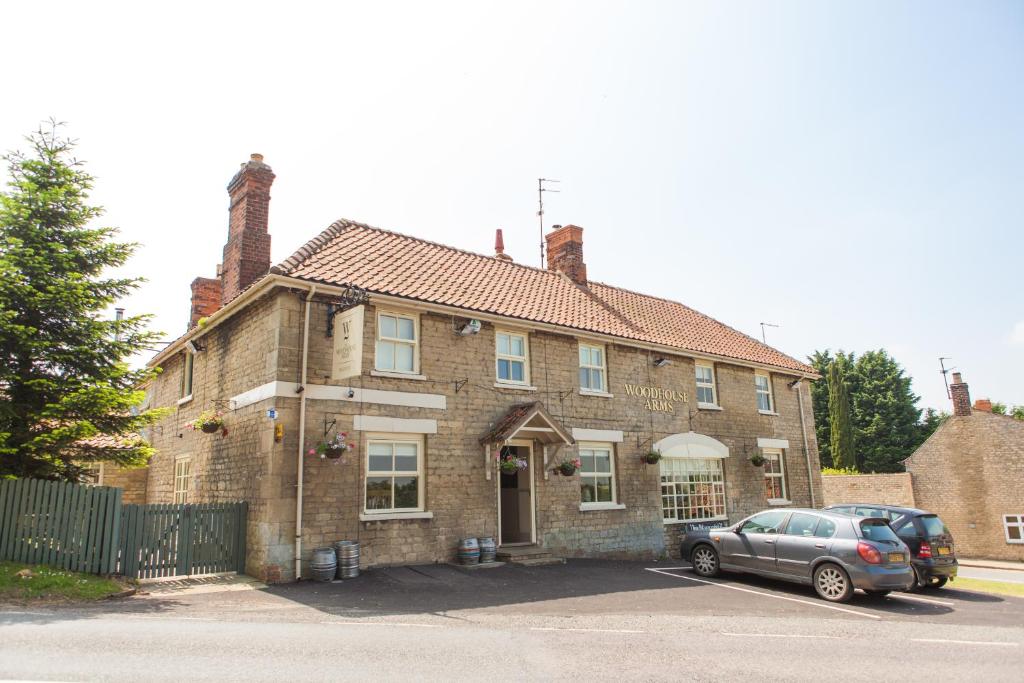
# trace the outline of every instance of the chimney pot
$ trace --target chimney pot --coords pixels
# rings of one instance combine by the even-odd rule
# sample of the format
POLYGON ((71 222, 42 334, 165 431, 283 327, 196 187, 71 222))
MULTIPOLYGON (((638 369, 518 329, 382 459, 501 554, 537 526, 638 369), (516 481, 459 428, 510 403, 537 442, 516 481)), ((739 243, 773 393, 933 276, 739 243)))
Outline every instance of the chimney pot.
POLYGON ((250 156, 250 160, 262 163, 264 159, 263 155, 258 153, 252 153, 250 156))
POLYGON ((504 247, 502 229, 496 229, 495 244, 495 258, 504 261, 512 261, 512 258, 508 255, 504 253, 504 247))
POLYGON ((971 403, 968 384, 962 382, 961 373, 953 373, 953 382, 950 386, 950 392, 953 404, 953 411, 955 416, 970 416, 972 412, 971 403))

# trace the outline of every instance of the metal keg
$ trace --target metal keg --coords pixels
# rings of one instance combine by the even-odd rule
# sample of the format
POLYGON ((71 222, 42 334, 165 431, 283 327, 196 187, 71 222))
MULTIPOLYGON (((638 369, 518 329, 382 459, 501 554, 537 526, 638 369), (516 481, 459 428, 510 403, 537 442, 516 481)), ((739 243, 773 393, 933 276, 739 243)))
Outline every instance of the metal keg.
POLYGON ((457 551, 457 557, 460 564, 466 565, 477 564, 480 560, 480 547, 477 538, 468 538, 460 540, 457 551))
POLYGON ((329 547, 323 547, 321 548, 316 548, 313 552, 310 564, 312 578, 317 581, 328 582, 334 579, 337 567, 337 561, 335 553, 333 549, 329 547))
POLYGON ((359 576, 360 552, 360 547, 358 542, 342 540, 335 543, 334 546, 337 558, 337 576, 341 579, 350 579, 359 576))
POLYGON ((478 539, 480 555, 479 559, 480 563, 489 563, 495 561, 497 548, 495 540, 493 537, 482 537, 478 539))

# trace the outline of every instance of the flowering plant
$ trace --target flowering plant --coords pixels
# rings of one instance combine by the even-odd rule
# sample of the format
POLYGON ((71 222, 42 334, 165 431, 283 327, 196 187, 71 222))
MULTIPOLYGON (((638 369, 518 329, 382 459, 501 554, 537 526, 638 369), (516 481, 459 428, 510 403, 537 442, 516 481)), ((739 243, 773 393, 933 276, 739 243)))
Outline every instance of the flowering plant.
POLYGON ((578 457, 571 459, 564 459, 558 464, 554 470, 555 474, 560 474, 564 476, 571 476, 575 474, 577 470, 579 470, 581 466, 581 461, 578 457))
POLYGON ((763 466, 766 462, 766 458, 762 454, 758 453, 754 453, 749 459, 752 465, 756 467, 763 466))
POLYGON ((224 422, 222 412, 212 410, 208 410, 203 412, 194 420, 186 425, 190 429, 194 431, 202 431, 206 433, 215 433, 221 430, 226 436, 226 429, 224 429, 224 422))
POLYGON ((521 470, 525 470, 528 466, 528 461, 511 453, 496 454, 495 458, 502 473, 509 474, 514 474, 521 470))
POLYGON ((308 450, 308 455, 319 455, 322 459, 327 458, 336 459, 346 452, 354 449, 355 445, 347 441, 348 434, 345 432, 341 432, 328 439, 321 440, 313 447, 308 450))
POLYGON ((661 460, 662 456, 660 452, 655 450, 651 450, 646 453, 641 457, 643 461, 648 464, 656 464, 661 460))

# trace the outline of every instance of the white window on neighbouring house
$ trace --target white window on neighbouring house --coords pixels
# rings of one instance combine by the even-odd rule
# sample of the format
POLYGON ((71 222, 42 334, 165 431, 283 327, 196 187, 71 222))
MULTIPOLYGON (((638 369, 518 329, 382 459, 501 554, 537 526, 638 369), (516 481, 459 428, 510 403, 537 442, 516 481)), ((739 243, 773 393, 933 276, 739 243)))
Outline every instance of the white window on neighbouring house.
POLYGON ((659 464, 660 470, 663 516, 665 522, 686 522, 726 518, 726 509, 724 477, 721 458, 675 458, 663 457, 659 464))
POLYGON ((498 331, 496 335, 496 377, 499 382, 519 384, 529 384, 529 352, 527 335, 522 334, 498 331))
POLYGON ((708 363, 699 362, 695 364, 696 384, 696 388, 698 407, 717 407, 717 400, 715 383, 714 368, 712 364, 708 363))
POLYGON ((1024 544, 1024 513, 1017 515, 1004 515, 1003 519, 1006 542, 1010 544, 1024 544))
POLYGON ((614 449, 612 444, 583 443, 579 444, 581 501, 584 508, 589 504, 604 504, 616 502, 614 467, 614 449))
POLYGON ((173 495, 174 503, 179 504, 188 503, 191 489, 191 456, 177 457, 174 462, 174 491, 173 495))
POLYGON ((599 346, 581 343, 579 347, 579 365, 580 389, 584 391, 603 393, 607 391, 606 376, 605 349, 599 346))
POLYGON ((193 389, 194 354, 190 351, 186 350, 183 354, 183 365, 180 386, 180 397, 183 401, 192 398, 193 389))
POLYGON ((764 469, 764 478, 765 496, 770 501, 780 501, 786 499, 786 488, 784 472, 784 461, 782 449, 762 449, 765 460, 764 469))
POLYGON ((100 462, 93 462, 82 465, 81 483, 93 485, 103 485, 104 463, 100 462))
POLYGON ((367 466, 365 510, 367 514, 422 511, 424 507, 423 456, 423 438, 411 438, 407 435, 376 435, 367 440, 367 466))
POLYGON ((757 406, 759 411, 765 413, 774 413, 773 397, 771 387, 771 383, 769 373, 758 371, 755 374, 755 386, 757 398, 757 406))
POLYGON ((379 312, 377 318, 377 332, 375 368, 379 371, 417 374, 419 364, 418 351, 418 320, 417 316, 386 312, 379 312))

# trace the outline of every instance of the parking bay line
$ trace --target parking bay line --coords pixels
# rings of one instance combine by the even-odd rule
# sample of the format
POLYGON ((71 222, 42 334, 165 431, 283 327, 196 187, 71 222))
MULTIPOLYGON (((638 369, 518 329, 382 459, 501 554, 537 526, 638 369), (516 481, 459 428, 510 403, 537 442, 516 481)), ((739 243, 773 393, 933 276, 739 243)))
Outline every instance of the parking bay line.
POLYGON ((790 634, 751 633, 737 633, 720 631, 721 635, 733 637, 752 637, 775 638, 792 638, 815 639, 842 639, 838 636, 818 635, 790 634))
POLYGON ((830 604, 826 604, 763 592, 737 586, 701 579, 694 577, 668 573, 672 568, 644 568, 648 571, 668 576, 729 589, 781 600, 794 602, 806 605, 838 611, 876 620, 882 620, 881 616, 858 611, 830 604))
POLYGON ((535 631, 543 631, 547 632, 558 631, 596 633, 618 633, 641 634, 647 633, 648 631, 624 629, 596 629, 582 628, 560 627, 532 627, 528 630, 535 631))
POLYGON ((902 594, 896 595, 891 594, 886 597, 893 599, 906 600, 910 600, 950 607, 956 607, 956 602, 939 600, 930 598, 926 598, 914 595, 908 595, 900 593, 902 594))

